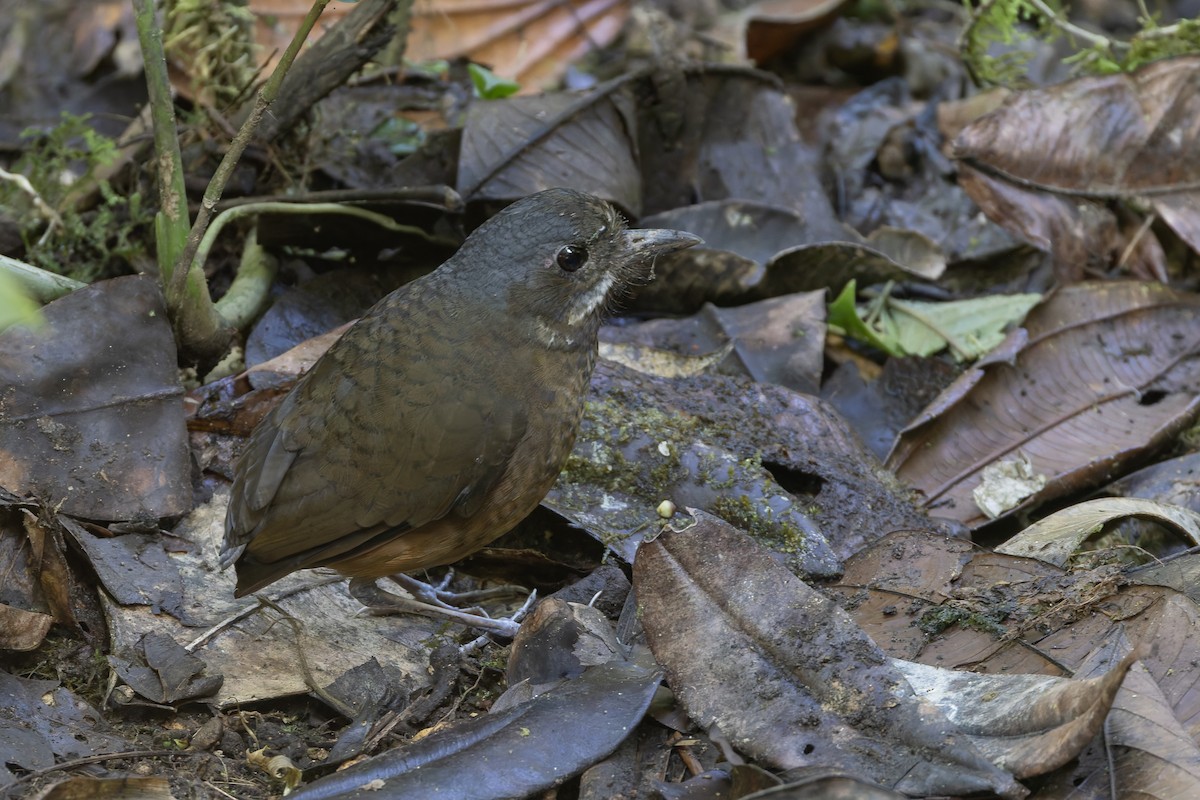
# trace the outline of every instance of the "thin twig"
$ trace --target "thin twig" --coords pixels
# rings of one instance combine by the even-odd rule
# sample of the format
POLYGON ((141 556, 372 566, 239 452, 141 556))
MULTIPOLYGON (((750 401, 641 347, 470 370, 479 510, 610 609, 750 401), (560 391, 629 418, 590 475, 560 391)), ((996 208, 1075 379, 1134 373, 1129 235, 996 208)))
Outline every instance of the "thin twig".
POLYGON ((193 268, 200 269, 203 265, 195 263, 196 254, 226 185, 266 111, 278 95, 283 79, 308 35, 330 0, 316 0, 267 81, 258 94, 252 111, 231 143, 207 188, 185 246, 176 263, 168 294, 169 298, 182 299, 187 280, 186 276, 193 268))
POLYGON ((358 217, 374 223, 390 231, 411 234, 434 244, 455 246, 457 242, 435 236, 416 226, 404 225, 385 215, 359 207, 330 203, 300 203, 278 200, 231 207, 220 213, 212 222, 202 239, 196 252, 196 260, 202 264, 221 230, 229 223, 254 214, 336 214, 358 217))
POLYGON ((273 602, 262 597, 258 598, 262 604, 270 607, 282 616, 283 621, 291 627, 295 635, 294 643, 298 657, 300 667, 306 686, 330 707, 348 719, 353 720, 357 715, 357 710, 335 697, 317 683, 308 663, 302 640, 304 630, 303 625, 298 619, 273 602))
POLYGON ((1110 39, 1075 25, 1041 0, 1027 0, 1031 5, 1054 25, 1067 34, 1106 49, 1116 49, 1127 50, 1131 46, 1127 43, 1110 39))
POLYGON ((39 239, 38 246, 44 244, 55 227, 63 225, 63 220, 55 209, 48 205, 26 177, 18 173, 11 173, 0 167, 0 178, 14 183, 18 188, 29 196, 34 206, 38 211, 48 222, 47 228, 39 239))
POLYGON ((186 651, 191 652, 224 630, 255 613, 264 607, 298 594, 316 589, 323 586, 345 580, 342 576, 332 576, 313 583, 308 583, 286 591, 281 592, 267 601, 259 595, 255 595, 256 603, 245 606, 200 634, 197 638, 184 647, 186 651))

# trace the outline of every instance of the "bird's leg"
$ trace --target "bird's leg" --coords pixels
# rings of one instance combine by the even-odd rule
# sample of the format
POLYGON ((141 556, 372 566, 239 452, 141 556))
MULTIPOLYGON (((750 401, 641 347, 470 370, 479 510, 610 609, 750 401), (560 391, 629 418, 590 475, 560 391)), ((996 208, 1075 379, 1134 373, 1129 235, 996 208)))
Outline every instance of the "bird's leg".
POLYGON ((443 618, 498 635, 512 638, 520 627, 516 619, 493 619, 486 616, 482 609, 476 609, 477 613, 470 613, 447 604, 438 598, 436 590, 421 581, 404 576, 407 581, 397 581, 414 595, 410 598, 381 590, 372 579, 353 578, 350 582, 349 591, 352 596, 364 605, 370 614, 383 615, 399 613, 412 613, 434 618, 443 618), (408 580, 423 588, 409 589, 408 580))
POLYGON ((422 581, 403 573, 393 574, 390 578, 419 600, 435 605, 448 604, 453 607, 465 610, 474 610, 467 607, 489 600, 525 596, 529 591, 523 587, 510 584, 462 592, 452 592, 448 588, 454 577, 454 572, 451 567, 436 585, 422 581))

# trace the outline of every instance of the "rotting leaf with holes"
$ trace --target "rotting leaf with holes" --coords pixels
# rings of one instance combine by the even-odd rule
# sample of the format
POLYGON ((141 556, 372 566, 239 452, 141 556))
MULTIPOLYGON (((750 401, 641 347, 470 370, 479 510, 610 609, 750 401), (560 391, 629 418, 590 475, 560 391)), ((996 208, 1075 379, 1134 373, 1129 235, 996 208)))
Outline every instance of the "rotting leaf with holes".
POLYGON ((840 559, 895 527, 930 528, 932 524, 832 410, 818 399, 779 387, 725 376, 705 374, 673 379, 658 378, 602 361, 598 364, 577 442, 565 470, 542 504, 582 527, 629 561, 643 532, 660 522, 656 509, 665 499, 679 507, 702 507, 750 530, 795 568, 826 575, 832 571, 829 545, 840 559), (814 528, 821 538, 807 538, 814 528))
POLYGON ((992 764, 932 705, 918 696, 891 662, 842 609, 791 574, 745 534, 711 515, 696 511, 696 525, 679 533, 669 529, 640 547, 634 566, 634 585, 641 618, 655 657, 666 669, 669 684, 693 719, 705 727, 717 726, 738 749, 767 765, 782 769, 814 765, 842 768, 908 794, 965 794, 989 791, 1008 798, 1024 797, 1028 792, 1007 772, 992 764))
POLYGON ((977 527, 988 520, 972 495, 990 465, 1023 458, 1030 462, 1034 474, 1047 476, 1045 486, 1005 514, 1102 482, 1161 445, 1200 414, 1200 298, 1150 283, 1085 283, 1063 289, 1035 309, 1009 339, 954 382, 900 435, 887 461, 900 478, 923 493, 929 512, 977 527))

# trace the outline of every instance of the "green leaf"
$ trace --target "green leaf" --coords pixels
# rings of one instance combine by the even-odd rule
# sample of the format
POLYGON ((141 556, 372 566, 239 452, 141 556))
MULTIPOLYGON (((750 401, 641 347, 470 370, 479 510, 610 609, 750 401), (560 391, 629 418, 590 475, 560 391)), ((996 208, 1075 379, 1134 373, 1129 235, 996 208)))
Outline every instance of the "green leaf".
POLYGON ((381 140, 387 143, 388 148, 394 155, 408 155, 414 153, 426 141, 426 136, 420 125, 413 121, 405 118, 396 117, 387 119, 369 134, 372 138, 381 140))
POLYGON ((835 300, 830 303, 828 320, 830 325, 839 328, 845 335, 873 346, 890 355, 902 357, 905 353, 893 338, 882 336, 866 324, 859 316, 855 305, 856 291, 856 281, 850 280, 835 300))
POLYGON ((872 325, 864 321, 862 311, 855 305, 856 282, 851 280, 829 307, 829 324, 848 336, 894 356, 930 356, 948 347, 957 361, 975 360, 1002 342, 1008 326, 1020 323, 1031 308, 1043 298, 1038 294, 998 295, 946 302, 904 301, 885 296, 878 303, 877 319, 872 325))
POLYGON ((995 295, 941 303, 889 299, 881 319, 885 330, 904 352, 912 355, 929 356, 949 346, 955 359, 961 361, 977 359, 1003 341, 1008 326, 1019 323, 1033 306, 1041 301, 1041 294, 1018 294, 1014 295, 995 295))
POLYGON ((39 327, 43 322, 39 304, 27 294, 25 290, 17 280, 7 273, 0 272, 0 332, 16 324, 23 324, 33 328, 39 327))
POLYGON ((477 96, 483 100, 501 99, 512 95, 519 91, 520 86, 517 82, 497 76, 493 71, 474 63, 469 63, 468 69, 477 96))

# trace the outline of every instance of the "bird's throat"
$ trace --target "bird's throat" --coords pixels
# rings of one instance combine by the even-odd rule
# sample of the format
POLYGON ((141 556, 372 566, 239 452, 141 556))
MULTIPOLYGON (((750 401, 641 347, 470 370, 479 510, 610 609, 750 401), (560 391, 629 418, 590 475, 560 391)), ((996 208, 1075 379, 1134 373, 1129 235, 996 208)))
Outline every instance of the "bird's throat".
POLYGON ((593 315, 607 300, 616 279, 612 272, 606 272, 591 288, 575 298, 571 303, 567 317, 567 327, 576 327, 587 318, 593 315))

